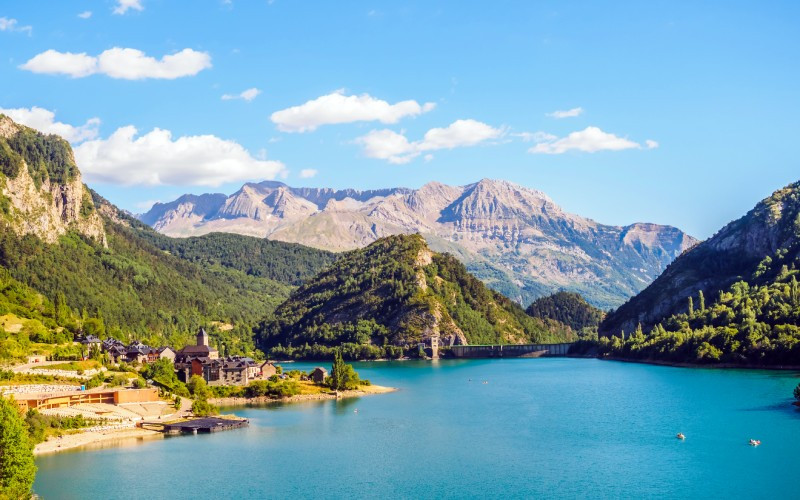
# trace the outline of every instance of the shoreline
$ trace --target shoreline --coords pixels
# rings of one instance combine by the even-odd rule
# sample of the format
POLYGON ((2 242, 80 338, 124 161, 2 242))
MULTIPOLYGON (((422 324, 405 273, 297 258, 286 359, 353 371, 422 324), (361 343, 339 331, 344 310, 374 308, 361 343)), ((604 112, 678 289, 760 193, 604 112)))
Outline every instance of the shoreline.
POLYGON ((73 434, 66 434, 60 437, 54 437, 36 445, 33 451, 35 457, 67 451, 75 450, 79 448, 90 447, 101 444, 109 444, 113 443, 113 446, 123 445, 125 441, 136 442, 152 439, 163 438, 164 434, 160 432, 139 428, 129 428, 127 429, 113 430, 98 432, 81 432, 73 434))
POLYGON ((609 356, 594 356, 598 360, 655 365, 682 368, 699 368, 722 369, 762 370, 785 371, 800 371, 800 365, 760 365, 748 364, 750 365, 731 363, 715 363, 703 364, 683 362, 674 362, 662 360, 655 360, 633 359, 609 356))
POLYGON ((238 406, 259 405, 277 403, 298 403, 310 401, 321 401, 328 400, 345 399, 378 394, 384 394, 398 391, 398 388, 371 385, 355 390, 340 391, 338 396, 332 392, 328 392, 309 394, 300 394, 292 396, 280 398, 274 398, 267 396, 261 396, 253 398, 239 397, 213 398, 208 399, 209 403, 219 406, 238 406))

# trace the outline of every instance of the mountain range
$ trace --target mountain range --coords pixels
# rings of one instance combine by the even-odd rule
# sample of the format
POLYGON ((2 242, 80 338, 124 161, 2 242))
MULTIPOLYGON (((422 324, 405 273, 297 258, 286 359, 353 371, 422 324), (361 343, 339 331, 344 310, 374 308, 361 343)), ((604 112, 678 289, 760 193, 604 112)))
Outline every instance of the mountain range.
POLYGON ((616 307, 648 285, 677 256, 698 242, 675 227, 645 223, 637 223, 622 227, 603 224, 566 212, 542 192, 500 180, 484 179, 472 184, 454 187, 432 181, 418 189, 398 188, 362 191, 351 189, 295 188, 273 181, 246 184, 230 196, 222 194, 185 195, 169 203, 158 203, 137 218, 168 236, 187 236, 218 232, 238 233, 336 251, 361 248, 382 237, 397 234, 421 233, 433 250, 454 254, 474 274, 493 288, 523 304, 561 289, 580 293, 593 305, 603 308, 616 307))

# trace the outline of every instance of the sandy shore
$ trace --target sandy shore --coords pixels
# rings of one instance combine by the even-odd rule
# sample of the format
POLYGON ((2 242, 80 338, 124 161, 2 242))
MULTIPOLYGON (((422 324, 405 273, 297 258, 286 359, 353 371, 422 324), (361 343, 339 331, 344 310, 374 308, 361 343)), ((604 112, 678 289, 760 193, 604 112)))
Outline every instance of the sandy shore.
MULTIPOLYGON (((266 396, 251 398, 234 397, 209 399, 210 403, 220 406, 236 406, 256 404, 275 403, 292 403, 299 402, 337 399, 337 395, 332 392, 327 393, 305 394, 301 394, 289 397, 281 398, 273 398, 266 396)), ((365 386, 358 390, 339 391, 338 399, 358 397, 369 395, 390 393, 399 390, 396 388, 372 385, 370 386, 365 386)))
POLYGON ((118 446, 124 444, 132 444, 146 439, 163 438, 163 434, 159 432, 137 428, 128 428, 130 429, 113 430, 94 432, 83 432, 72 434, 66 434, 61 437, 55 437, 37 445, 34 449, 34 455, 51 454, 83 447, 103 447, 103 445, 118 446))

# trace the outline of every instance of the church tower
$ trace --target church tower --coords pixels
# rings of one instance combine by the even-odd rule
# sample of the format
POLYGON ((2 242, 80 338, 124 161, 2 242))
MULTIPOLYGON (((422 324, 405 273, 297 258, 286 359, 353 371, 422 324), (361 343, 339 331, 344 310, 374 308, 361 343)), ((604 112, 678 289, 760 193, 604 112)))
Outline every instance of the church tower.
POLYGON ((205 330, 201 328, 198 333, 196 337, 196 345, 199 346, 209 346, 209 339, 208 335, 205 330))

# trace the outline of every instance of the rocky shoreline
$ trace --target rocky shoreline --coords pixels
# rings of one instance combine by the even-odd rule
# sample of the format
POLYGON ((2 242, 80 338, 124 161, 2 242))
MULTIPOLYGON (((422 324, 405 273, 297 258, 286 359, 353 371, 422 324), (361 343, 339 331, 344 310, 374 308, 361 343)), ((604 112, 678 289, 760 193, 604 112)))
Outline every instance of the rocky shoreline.
POLYGON ((237 397, 217 398, 209 399, 209 402, 218 406, 237 406, 258 405, 274 403, 291 403, 311 401, 331 400, 358 397, 377 394, 383 394, 397 391, 397 388, 378 386, 373 385, 369 386, 364 386, 357 390, 353 390, 339 391, 338 394, 330 392, 311 394, 301 394, 293 396, 281 398, 274 398, 267 396, 262 396, 253 398, 237 397))

